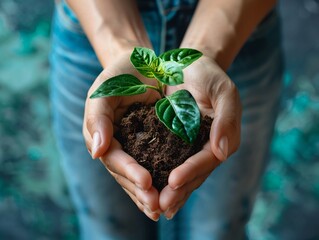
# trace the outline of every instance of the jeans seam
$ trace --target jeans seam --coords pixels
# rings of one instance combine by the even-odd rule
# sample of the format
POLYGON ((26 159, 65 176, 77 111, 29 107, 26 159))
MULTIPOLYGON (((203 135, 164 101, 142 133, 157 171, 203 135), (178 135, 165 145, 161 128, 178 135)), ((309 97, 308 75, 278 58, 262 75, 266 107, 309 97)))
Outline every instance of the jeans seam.
POLYGON ((161 19, 161 33, 160 50, 159 48, 160 53, 164 52, 166 43, 166 25, 165 12, 164 7, 161 1, 162 0, 156 0, 157 5, 160 13, 161 19))

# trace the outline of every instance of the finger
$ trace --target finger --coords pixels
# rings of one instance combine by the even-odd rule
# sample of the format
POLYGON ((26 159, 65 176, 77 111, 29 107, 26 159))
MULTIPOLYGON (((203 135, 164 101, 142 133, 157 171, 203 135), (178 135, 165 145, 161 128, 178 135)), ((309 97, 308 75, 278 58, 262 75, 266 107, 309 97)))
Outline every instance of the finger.
POLYGON ((153 187, 151 187, 147 192, 140 189, 141 188, 136 188, 135 190, 135 194, 138 200, 151 212, 156 212, 160 214, 161 212, 159 205, 159 194, 157 190, 153 187))
POLYGON ((171 209, 177 208, 176 207, 177 205, 185 199, 188 193, 186 190, 186 188, 182 187, 179 189, 174 190, 172 189, 168 186, 167 186, 161 191, 159 200, 160 208, 164 213, 165 213, 171 209))
POLYGON ((214 99, 212 103, 214 110, 214 120, 213 120, 210 133, 211 147, 214 154, 221 161, 225 160, 233 153, 238 149, 240 142, 241 116, 241 106, 239 94, 235 85, 230 79, 226 79, 223 84, 219 88, 219 92, 211 93, 218 97, 214 99))
POLYGON ((161 213, 160 209, 159 208, 159 195, 157 190, 153 187, 149 190, 148 191, 144 191, 139 188, 136 187, 134 183, 133 183, 127 179, 113 172, 109 171, 111 174, 120 185, 125 189, 135 196, 138 201, 146 208, 151 212, 154 212, 161 213))
POLYGON ((152 178, 149 172, 144 168, 140 165, 129 155, 122 150, 120 145, 118 141, 113 138, 109 149, 104 156, 100 158, 105 167, 111 171, 117 174, 126 178, 133 183, 139 188, 145 191, 149 190, 152 186, 152 178))
POLYGON ((141 204, 134 194, 133 194, 126 189, 124 189, 126 192, 137 206, 143 213, 144 211, 144 214, 152 220, 157 222, 159 220, 160 214, 156 212, 152 212, 147 209, 143 204, 141 204))
POLYGON ((84 117, 83 129, 83 133, 87 147, 93 158, 97 158, 103 155, 107 150, 110 144, 113 134, 114 110, 118 105, 118 98, 115 97, 111 98, 97 98, 91 99, 90 97, 92 94, 104 81, 112 76, 108 71, 104 70, 96 79, 89 90, 85 104, 84 117))
POLYGON ((190 196, 193 192, 195 190, 201 186, 201 185, 206 179, 209 175, 210 174, 203 176, 197 178, 193 181, 183 186, 182 188, 175 190, 170 189, 168 185, 164 192, 162 191, 160 200, 160 204, 161 208, 164 212, 165 217, 169 220, 173 218, 176 214, 185 204, 190 196))
POLYGON ((91 154, 92 158, 97 158, 101 156, 106 152, 110 145, 111 140, 113 136, 113 125, 109 117, 103 115, 86 113, 84 120, 83 130, 83 134, 87 148, 91 154))
POLYGON ((202 150, 189 158, 182 164, 176 168, 170 173, 168 181, 169 186, 173 189, 177 189, 189 182, 192 182, 196 178, 200 176, 208 174, 219 165, 220 161, 216 158, 210 148, 210 143, 205 144, 202 150))
POLYGON ((194 180, 175 190, 172 189, 168 186, 163 189, 160 195, 160 208, 161 208, 163 212, 167 212, 179 205, 180 207, 180 203, 185 203, 193 191, 200 187, 201 185, 206 179, 209 175, 210 174, 208 174, 197 177, 194 180))
POLYGON ((191 193, 187 193, 189 194, 185 195, 184 199, 181 200, 171 207, 168 208, 164 213, 165 216, 167 220, 170 220, 174 218, 174 217, 177 213, 184 205, 189 197, 191 193))

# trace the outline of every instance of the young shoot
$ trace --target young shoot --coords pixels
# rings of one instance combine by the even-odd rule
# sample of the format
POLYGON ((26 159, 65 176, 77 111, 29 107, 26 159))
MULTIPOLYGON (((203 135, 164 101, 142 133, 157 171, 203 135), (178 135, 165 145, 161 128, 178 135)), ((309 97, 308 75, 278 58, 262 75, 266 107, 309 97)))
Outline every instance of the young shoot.
POLYGON ((148 89, 152 89, 158 92, 162 98, 155 103, 155 112, 160 121, 170 130, 188 143, 192 143, 196 140, 200 126, 200 112, 195 100, 188 90, 179 90, 168 96, 164 92, 165 85, 173 86, 178 85, 183 83, 183 69, 202 56, 202 53, 194 49, 183 48, 175 49, 165 52, 158 57, 153 50, 147 48, 135 47, 131 55, 130 60, 135 69, 145 77, 154 79, 158 82, 155 86, 145 84, 132 74, 122 74, 111 78, 102 83, 94 93, 89 98, 94 98, 116 96, 130 96, 145 93, 148 89))

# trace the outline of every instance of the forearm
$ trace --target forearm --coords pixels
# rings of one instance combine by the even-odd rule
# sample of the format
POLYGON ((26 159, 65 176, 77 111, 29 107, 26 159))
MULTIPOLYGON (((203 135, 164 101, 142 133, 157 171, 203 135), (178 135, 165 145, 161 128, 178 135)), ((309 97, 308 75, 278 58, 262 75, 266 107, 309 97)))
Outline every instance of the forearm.
POLYGON ((77 16, 102 65, 105 67, 112 58, 124 51, 132 51, 133 46, 145 46, 150 47, 151 45, 146 32, 142 21, 135 0, 129 0, 68 0, 68 3, 77 16))
POLYGON ((181 47, 189 47, 201 50, 206 55, 212 58, 225 70, 227 69, 249 36, 259 23, 275 5, 276 0, 213 0, 200 0, 194 16, 182 43, 181 47))

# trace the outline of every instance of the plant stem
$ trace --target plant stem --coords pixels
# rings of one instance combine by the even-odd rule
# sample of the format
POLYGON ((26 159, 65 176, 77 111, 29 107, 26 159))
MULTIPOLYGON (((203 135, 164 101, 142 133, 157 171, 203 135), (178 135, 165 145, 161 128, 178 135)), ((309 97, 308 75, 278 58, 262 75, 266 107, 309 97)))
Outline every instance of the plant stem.
POLYGON ((162 87, 159 86, 157 87, 150 85, 146 85, 146 87, 152 89, 156 91, 160 94, 161 98, 165 97, 164 96, 164 94, 162 88, 162 87))
POLYGON ((158 86, 159 92, 161 96, 161 98, 164 98, 165 97, 164 92, 164 84, 159 81, 156 82, 158 82, 158 86))

